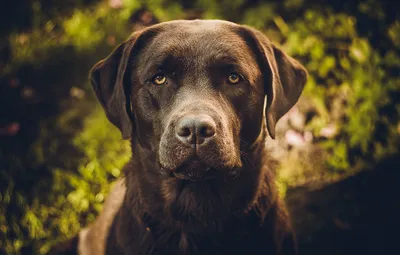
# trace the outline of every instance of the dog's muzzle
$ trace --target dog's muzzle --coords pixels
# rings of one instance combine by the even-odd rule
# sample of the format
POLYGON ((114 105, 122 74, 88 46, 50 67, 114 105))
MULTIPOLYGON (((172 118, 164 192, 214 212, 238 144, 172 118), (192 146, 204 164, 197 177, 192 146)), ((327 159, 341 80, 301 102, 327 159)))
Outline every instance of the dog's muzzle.
POLYGON ((176 178, 185 180, 196 181, 205 180, 229 176, 237 176, 238 172, 238 168, 231 165, 226 165, 223 155, 231 150, 222 146, 224 137, 223 132, 217 122, 210 115, 203 113, 197 113, 191 112, 180 116, 172 123, 169 129, 167 137, 170 142, 168 144, 164 143, 163 152, 170 156, 163 157, 164 162, 171 163, 172 167, 165 166, 161 167, 164 173, 176 178))

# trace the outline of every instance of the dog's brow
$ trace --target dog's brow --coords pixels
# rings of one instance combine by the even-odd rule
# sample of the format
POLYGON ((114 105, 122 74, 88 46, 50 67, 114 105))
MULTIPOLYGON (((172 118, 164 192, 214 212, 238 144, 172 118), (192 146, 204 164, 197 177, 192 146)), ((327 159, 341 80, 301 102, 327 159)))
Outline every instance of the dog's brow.
MULTIPOLYGON (((230 55, 223 55, 221 56, 217 56, 216 58, 212 58, 208 64, 208 68, 214 69, 214 68, 223 70, 228 71, 236 71, 242 74, 246 77, 256 77, 254 68, 242 57, 239 56, 237 57, 230 55)), ((254 83, 254 79, 250 79, 250 82, 254 83)))
POLYGON ((166 53, 168 52, 164 52, 161 54, 156 56, 152 56, 150 60, 149 58, 144 69, 145 74, 151 74, 160 70, 165 71, 172 71, 179 65, 181 61, 180 58, 176 57, 172 54, 166 53))
POLYGON ((207 66, 210 67, 214 67, 228 69, 236 69, 242 71, 246 68, 242 67, 241 59, 231 55, 216 55, 218 56, 214 56, 207 62, 207 66))
POLYGON ((218 64, 216 65, 225 64, 237 64, 239 62, 237 58, 231 55, 224 54, 222 55, 218 55, 213 57, 210 64, 218 64))

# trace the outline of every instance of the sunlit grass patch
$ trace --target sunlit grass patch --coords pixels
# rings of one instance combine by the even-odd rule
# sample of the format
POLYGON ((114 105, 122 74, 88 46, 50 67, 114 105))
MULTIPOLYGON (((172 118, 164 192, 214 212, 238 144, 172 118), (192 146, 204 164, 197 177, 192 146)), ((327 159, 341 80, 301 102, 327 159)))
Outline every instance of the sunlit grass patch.
MULTIPOLYGON (((100 106, 89 109, 72 108, 58 118, 60 133, 64 131, 70 133, 69 127, 78 119, 83 121, 81 129, 75 130, 71 145, 80 154, 79 158, 68 162, 71 155, 60 155, 61 159, 66 162, 60 166, 53 166, 51 182, 47 181, 37 186, 46 192, 34 197, 33 203, 24 205, 26 211, 21 224, 28 232, 29 238, 33 240, 41 255, 45 254, 52 245, 60 241, 73 236, 84 226, 93 221, 96 216, 101 209, 104 199, 107 195, 111 182, 121 175, 122 166, 130 159, 130 147, 129 142, 122 140, 119 130, 108 122, 100 106)), ((43 133, 41 138, 43 142, 54 139, 52 131, 47 129, 48 133, 43 133)), ((52 153, 61 154, 57 144, 53 146, 54 151, 46 151, 45 161, 52 153)), ((40 149, 43 144, 37 143, 36 147, 41 155, 40 149)), ((79 107, 89 107, 90 105, 84 104, 79 107)), ((51 166, 52 162, 45 162, 51 166)))

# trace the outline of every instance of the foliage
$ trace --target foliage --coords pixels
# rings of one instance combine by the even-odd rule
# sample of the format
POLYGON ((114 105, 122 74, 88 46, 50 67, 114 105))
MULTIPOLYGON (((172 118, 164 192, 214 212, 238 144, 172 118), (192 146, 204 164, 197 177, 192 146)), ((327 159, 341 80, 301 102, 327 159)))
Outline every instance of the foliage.
POLYGON ((1 217, 2 237, 9 236, 10 232, 19 237, 15 240, 6 239, 2 245, 7 253, 16 253, 29 240, 37 240, 32 250, 44 255, 52 245, 68 237, 72 237, 83 226, 92 221, 99 211, 106 195, 111 181, 120 175, 122 167, 130 157, 130 150, 129 143, 121 140, 120 132, 108 122, 101 108, 97 107, 89 112, 87 103, 78 102, 78 106, 73 107, 55 119, 42 123, 40 138, 32 146, 32 158, 36 159, 32 164, 39 165, 47 165, 51 170, 51 177, 41 179, 36 183, 31 195, 24 194, 21 190, 15 189, 15 183, 10 182, 2 197, 1 210, 9 207, 13 200, 17 201, 16 206, 25 213, 18 219, 1 217), (73 160, 64 143, 56 139, 60 136, 72 136, 67 139, 72 140, 71 149, 76 150, 73 160), (76 122, 82 119, 82 115, 86 116, 81 127, 76 132, 76 122), (26 197, 31 197, 31 202, 27 201, 26 197), (52 123, 56 123, 55 127, 52 123))
MULTIPOLYGON (((337 14, 328 9, 323 13, 308 9, 304 14, 304 18, 295 22, 287 35, 287 40, 284 45, 292 55, 304 56, 306 60, 304 62, 311 75, 305 93, 311 96, 316 102, 319 114, 311 121, 309 127, 316 135, 320 129, 329 124, 333 124, 341 129, 335 139, 324 142, 332 155, 327 162, 336 169, 346 170, 353 164, 362 162, 371 163, 371 159, 379 159, 383 154, 395 152, 398 147, 398 132, 394 129, 396 122, 391 123, 381 110, 392 103, 391 94, 400 89, 399 79, 391 74, 391 68, 400 70, 399 48, 395 49, 388 49, 383 56, 379 49, 374 49, 367 38, 358 35, 354 17, 341 13, 337 14), (376 130, 382 124, 388 129, 381 141, 376 138, 382 130, 376 130), (360 160, 353 159, 355 151, 360 160)), ((389 40, 389 31, 384 35, 389 40)))
MULTIPOLYGON (((119 131, 108 122, 93 96, 86 80, 88 69, 99 57, 104 56, 131 32, 132 13, 145 8, 161 21, 188 17, 221 18, 251 25, 263 31, 290 54, 301 60, 311 74, 304 94, 311 99, 316 112, 307 124, 306 129, 319 139, 322 128, 332 124, 339 129, 335 137, 318 142, 328 151, 327 164, 333 175, 373 162, 399 149, 400 83, 400 40, 400 21, 386 17, 381 3, 372 0, 357 4, 351 11, 337 11, 335 5, 310 3, 305 0, 289 0, 273 2, 236 0, 232 1, 200 0, 191 2, 162 0, 142 1, 126 0, 120 9, 112 8, 104 2, 98 4, 80 5, 76 8, 65 5, 53 15, 34 0, 32 8, 34 13, 31 31, 16 31, 9 34, 8 39, 12 53, 12 59, 3 72, 4 76, 23 72, 26 65, 34 66, 34 70, 48 71, 45 64, 58 65, 56 69, 65 70, 63 87, 54 90, 52 81, 43 81, 43 87, 57 96, 48 107, 56 107, 45 119, 40 114, 37 123, 38 136, 19 150, 11 152, 0 146, 0 253, 15 254, 25 253, 45 254, 51 245, 74 235, 83 226, 92 221, 99 210, 109 187, 109 182, 119 176, 122 167, 129 157, 129 144, 121 140, 119 131), (377 29, 367 32, 358 21, 359 18, 381 24, 377 29), (83 90, 84 98, 72 98, 69 93, 73 88, 83 90)), ((284 177, 282 182, 289 182, 290 177, 284 177)))

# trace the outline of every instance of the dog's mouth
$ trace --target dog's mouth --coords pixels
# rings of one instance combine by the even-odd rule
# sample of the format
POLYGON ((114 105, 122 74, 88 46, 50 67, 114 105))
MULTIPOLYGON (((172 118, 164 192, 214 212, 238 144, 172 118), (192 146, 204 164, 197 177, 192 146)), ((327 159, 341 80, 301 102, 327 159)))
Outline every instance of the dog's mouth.
POLYGON ((173 177, 182 180, 197 182, 198 181, 204 181, 212 179, 216 179, 219 178, 224 179, 227 177, 235 178, 239 175, 239 171, 237 168, 229 169, 218 169, 203 162, 197 159, 193 159, 183 163, 175 169, 168 170, 164 169, 164 171, 167 171, 170 177, 173 177))
POLYGON ((218 170, 206 164, 205 164, 198 160, 190 160, 192 161, 185 162, 172 172, 173 176, 179 179, 193 181, 199 181, 217 178, 219 174, 218 170))

